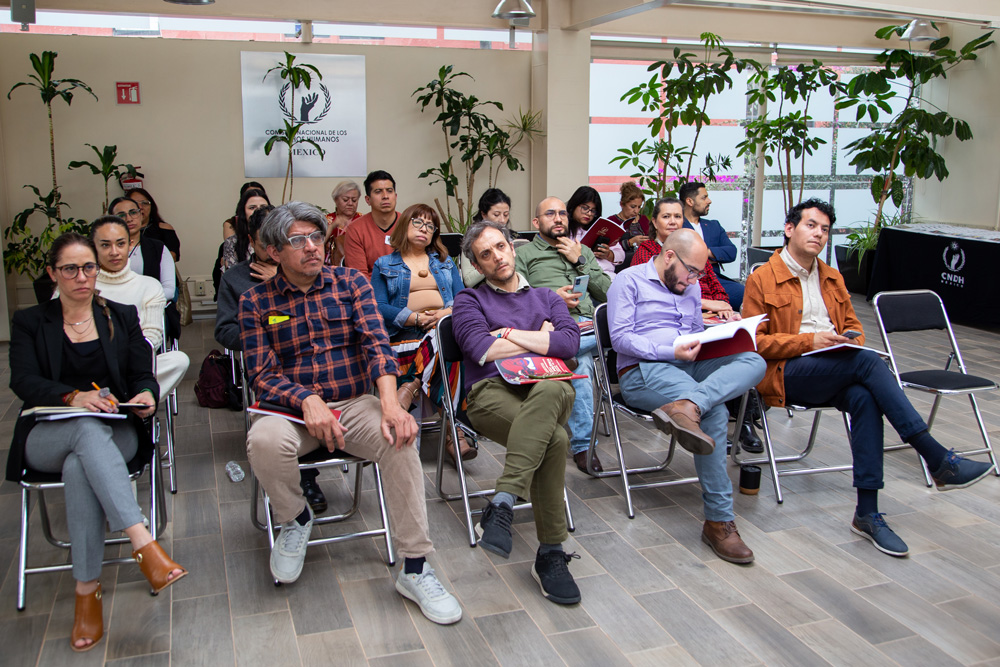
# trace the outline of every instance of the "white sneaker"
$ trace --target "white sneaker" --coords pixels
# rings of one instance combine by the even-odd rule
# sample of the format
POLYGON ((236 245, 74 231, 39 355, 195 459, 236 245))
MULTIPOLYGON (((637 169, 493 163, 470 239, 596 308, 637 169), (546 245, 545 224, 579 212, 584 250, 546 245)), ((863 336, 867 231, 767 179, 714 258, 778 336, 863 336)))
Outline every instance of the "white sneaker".
POLYGON ((295 519, 283 524, 270 556, 270 567, 273 578, 282 583, 293 583, 298 579, 302 571, 314 516, 307 503, 306 508, 309 512, 310 519, 303 527, 295 519))
POLYGON ((400 570, 395 583, 396 590, 405 597, 418 604, 424 616, 433 622, 440 624, 451 624, 459 621, 462 617, 462 610, 460 604, 454 596, 447 592, 436 576, 434 570, 425 561, 421 575, 406 574, 404 569, 400 570))

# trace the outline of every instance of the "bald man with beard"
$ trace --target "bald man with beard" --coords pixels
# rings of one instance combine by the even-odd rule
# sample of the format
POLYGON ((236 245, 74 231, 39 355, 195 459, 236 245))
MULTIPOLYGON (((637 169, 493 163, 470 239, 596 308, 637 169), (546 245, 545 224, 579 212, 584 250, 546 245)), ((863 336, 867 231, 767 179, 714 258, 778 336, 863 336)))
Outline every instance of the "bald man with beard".
POLYGON ((722 560, 745 565, 755 558, 740 536, 734 521, 731 481, 726 470, 727 400, 739 397, 763 378, 766 363, 754 351, 705 360, 697 360, 702 345, 674 345, 678 336, 704 331, 699 280, 710 257, 704 241, 692 230, 680 229, 669 236, 658 255, 645 264, 631 267, 617 275, 608 292, 608 315, 612 345, 617 353, 617 368, 621 393, 629 405, 652 412, 657 426, 694 454, 695 467, 701 484, 705 517, 702 538, 722 560))

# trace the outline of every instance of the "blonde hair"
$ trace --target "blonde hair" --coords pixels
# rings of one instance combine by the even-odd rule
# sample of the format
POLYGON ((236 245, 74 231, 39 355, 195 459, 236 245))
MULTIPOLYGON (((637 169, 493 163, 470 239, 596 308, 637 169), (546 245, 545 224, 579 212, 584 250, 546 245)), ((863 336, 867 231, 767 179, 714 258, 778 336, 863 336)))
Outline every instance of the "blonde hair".
POLYGON ((645 199, 644 194, 634 181, 625 181, 620 187, 620 192, 621 196, 620 201, 622 205, 637 198, 645 199))

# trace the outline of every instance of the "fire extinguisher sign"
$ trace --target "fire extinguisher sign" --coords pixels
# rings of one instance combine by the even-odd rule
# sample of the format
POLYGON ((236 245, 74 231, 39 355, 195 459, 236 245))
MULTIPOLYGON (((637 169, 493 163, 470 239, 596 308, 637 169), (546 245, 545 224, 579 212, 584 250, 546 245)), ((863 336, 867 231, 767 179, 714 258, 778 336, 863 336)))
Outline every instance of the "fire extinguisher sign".
POLYGON ((116 100, 118 105, 140 104, 139 82, 116 82, 116 100))

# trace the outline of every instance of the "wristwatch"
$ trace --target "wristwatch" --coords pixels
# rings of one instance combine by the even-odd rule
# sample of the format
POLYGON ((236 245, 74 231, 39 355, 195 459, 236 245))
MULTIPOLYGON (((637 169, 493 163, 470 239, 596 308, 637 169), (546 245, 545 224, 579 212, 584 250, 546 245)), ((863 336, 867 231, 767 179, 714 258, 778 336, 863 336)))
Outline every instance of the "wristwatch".
POLYGON ((578 258, 574 263, 575 267, 579 269, 584 267, 586 263, 586 258, 581 254, 578 258))

